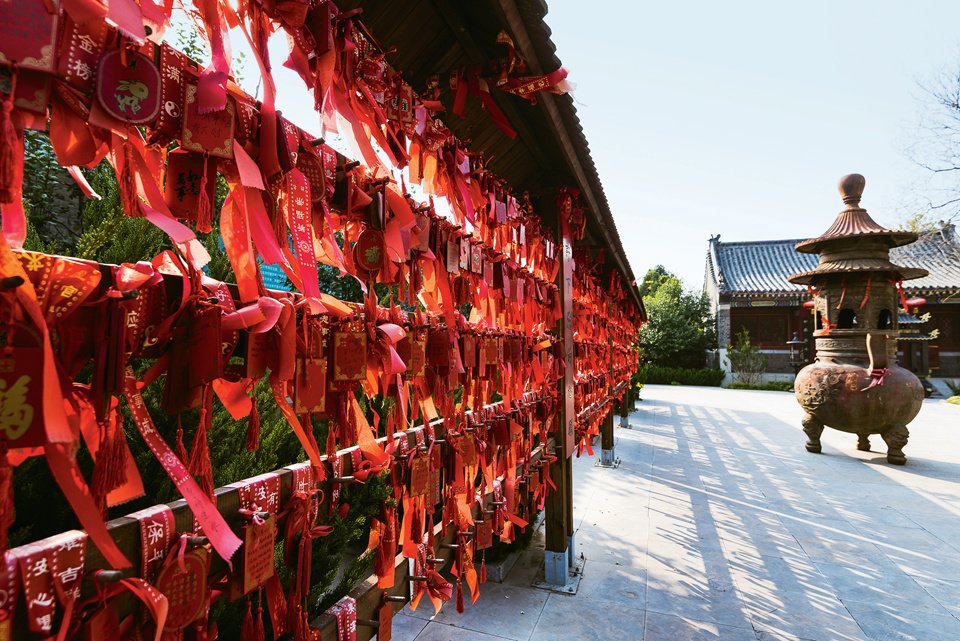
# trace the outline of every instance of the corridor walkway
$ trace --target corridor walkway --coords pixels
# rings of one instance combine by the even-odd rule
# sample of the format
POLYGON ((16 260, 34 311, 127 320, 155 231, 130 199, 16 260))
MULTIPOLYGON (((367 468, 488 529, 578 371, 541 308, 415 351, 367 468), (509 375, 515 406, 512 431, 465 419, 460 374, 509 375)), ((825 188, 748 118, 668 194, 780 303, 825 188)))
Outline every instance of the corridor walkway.
POLYGON ((429 602, 395 617, 394 638, 400 641, 529 641, 594 640, 613 641, 883 640, 960 641, 960 408, 928 400, 911 428, 906 467, 888 466, 880 437, 873 437, 874 452, 857 452, 855 436, 825 430, 823 455, 806 454, 799 410, 792 394, 685 387, 647 386, 627 429, 616 428, 616 453, 623 463, 616 470, 597 468, 589 458, 575 461, 575 509, 578 551, 586 556, 584 575, 577 596, 548 593, 530 587, 542 560, 542 531, 503 584, 487 583, 476 606, 458 616, 452 602, 434 619, 429 602))

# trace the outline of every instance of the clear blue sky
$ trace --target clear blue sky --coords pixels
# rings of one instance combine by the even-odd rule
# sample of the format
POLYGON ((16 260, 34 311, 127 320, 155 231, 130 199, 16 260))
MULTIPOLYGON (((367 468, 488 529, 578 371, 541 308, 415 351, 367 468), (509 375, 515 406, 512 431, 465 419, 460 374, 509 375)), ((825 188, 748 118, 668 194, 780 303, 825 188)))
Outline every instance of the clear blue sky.
POLYGON ((658 262, 680 275, 690 287, 700 288, 708 237, 719 232, 726 241, 815 236, 825 230, 841 207, 835 182, 845 173, 863 173, 868 180, 863 204, 880 223, 895 225, 912 213, 907 206, 926 175, 905 155, 922 109, 921 83, 940 73, 960 68, 960 2, 911 0, 771 2, 662 2, 553 0, 546 17, 561 60, 570 71, 581 120, 632 267, 639 278, 658 262))

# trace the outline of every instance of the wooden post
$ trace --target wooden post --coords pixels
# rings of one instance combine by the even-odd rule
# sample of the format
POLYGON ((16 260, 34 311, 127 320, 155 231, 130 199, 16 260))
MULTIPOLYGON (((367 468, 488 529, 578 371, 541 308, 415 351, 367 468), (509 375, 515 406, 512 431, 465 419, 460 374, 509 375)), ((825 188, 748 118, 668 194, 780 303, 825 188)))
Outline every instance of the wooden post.
POLYGON ((600 465, 606 467, 611 467, 615 466, 616 461, 614 449, 614 407, 611 406, 601 425, 601 458, 600 465))
POLYGON ((574 404, 575 350, 573 339, 573 294, 572 289, 573 267, 573 244, 568 224, 562 212, 557 210, 557 227, 561 240, 560 296, 562 315, 559 325, 559 335, 562 341, 564 365, 563 394, 559 417, 560 423, 555 446, 558 459, 551 467, 551 477, 556 489, 548 495, 545 505, 545 582, 556 585, 566 585, 569 568, 573 565, 575 556, 572 497, 572 465, 571 458, 575 444, 575 408, 574 404))

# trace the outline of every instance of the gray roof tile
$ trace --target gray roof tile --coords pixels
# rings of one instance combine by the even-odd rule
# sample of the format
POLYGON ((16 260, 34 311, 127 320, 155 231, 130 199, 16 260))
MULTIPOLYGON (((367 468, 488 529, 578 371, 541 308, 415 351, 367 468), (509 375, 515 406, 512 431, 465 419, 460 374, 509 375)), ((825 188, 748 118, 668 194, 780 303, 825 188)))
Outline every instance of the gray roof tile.
MULTIPOLYGON (((708 251, 709 277, 715 277, 720 292, 728 294, 745 293, 796 293, 805 290, 804 286, 790 283, 787 279, 790 275, 814 269, 818 262, 818 255, 797 252, 794 248, 802 239, 738 242, 723 242, 712 238, 708 251)), ((928 276, 904 283, 907 290, 945 290, 960 291, 960 241, 953 226, 948 225, 939 230, 923 233, 915 243, 890 249, 890 260, 901 265, 926 269, 930 272, 928 276)))

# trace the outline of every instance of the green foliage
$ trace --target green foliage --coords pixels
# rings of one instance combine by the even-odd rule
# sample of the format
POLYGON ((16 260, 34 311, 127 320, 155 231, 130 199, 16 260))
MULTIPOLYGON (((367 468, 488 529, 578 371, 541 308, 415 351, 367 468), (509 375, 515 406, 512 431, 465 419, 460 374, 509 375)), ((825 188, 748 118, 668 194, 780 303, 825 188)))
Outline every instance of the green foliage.
POLYGON ((640 343, 642 360, 653 365, 669 367, 699 368, 704 366, 706 350, 712 341, 712 328, 709 322, 709 301, 705 293, 685 292, 679 279, 672 275, 667 274, 656 280, 653 294, 643 298, 649 321, 640 330, 640 343))
POLYGON ((947 403, 954 404, 960 406, 960 395, 956 395, 951 397, 946 400, 947 403))
POLYGON ((701 386, 720 386, 725 376, 725 372, 718 368, 690 368, 667 367, 648 365, 646 369, 646 380, 648 384, 671 384, 701 386))
POLYGON ((749 332, 745 327, 735 337, 736 345, 727 345, 728 355, 733 371, 741 382, 751 389, 757 388, 761 383, 763 374, 766 370, 768 362, 767 356, 761 353, 758 347, 751 343, 749 332))
POLYGON ((917 233, 923 233, 932 231, 936 231, 940 229, 940 224, 927 213, 919 212, 903 220, 900 229, 917 233))
POLYGON ((793 383, 788 381, 773 381, 757 385, 749 385, 739 381, 735 381, 729 385, 729 389, 748 390, 778 391, 785 392, 789 392, 793 391, 793 383))
POLYGON ((663 265, 659 265, 648 270, 642 282, 638 288, 641 297, 654 296, 662 285, 668 280, 677 277, 672 273, 668 271, 663 265))
POLYGON ((952 394, 956 396, 960 395, 960 381, 954 380, 945 380, 946 385, 950 389, 952 394))

